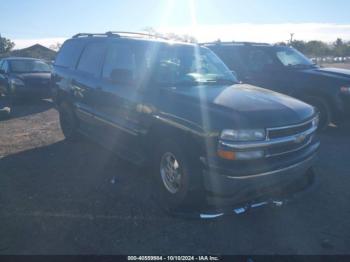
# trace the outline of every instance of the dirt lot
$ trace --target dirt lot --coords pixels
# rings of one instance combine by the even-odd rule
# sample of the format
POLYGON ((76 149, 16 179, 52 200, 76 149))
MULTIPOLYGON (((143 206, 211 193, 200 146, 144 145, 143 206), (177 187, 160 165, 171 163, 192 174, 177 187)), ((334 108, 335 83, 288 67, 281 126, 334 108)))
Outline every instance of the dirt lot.
POLYGON ((170 217, 160 211, 151 198, 152 185, 148 176, 144 171, 117 159, 100 147, 91 143, 71 143, 65 142, 59 127, 57 113, 50 102, 45 101, 34 104, 14 107, 12 119, 0 121, 0 254, 7 254, 170 254, 341 254, 350 253, 350 161, 349 150, 350 146, 349 125, 330 129, 321 136, 322 147, 316 169, 319 183, 317 187, 292 203, 277 209, 262 209, 240 216, 234 216, 216 220, 188 220, 170 217))

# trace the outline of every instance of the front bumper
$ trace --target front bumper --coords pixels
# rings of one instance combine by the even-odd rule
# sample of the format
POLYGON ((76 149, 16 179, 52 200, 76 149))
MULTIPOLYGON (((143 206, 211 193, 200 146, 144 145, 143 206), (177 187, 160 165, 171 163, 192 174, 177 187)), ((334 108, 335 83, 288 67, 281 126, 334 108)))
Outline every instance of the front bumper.
POLYGON ((14 97, 19 98, 35 98, 39 99, 50 98, 52 97, 52 93, 50 88, 48 87, 34 87, 18 86, 14 86, 16 87, 12 87, 11 92, 14 97))
MULTIPOLYGON (((307 151, 299 155, 298 158, 288 164, 260 172, 253 173, 243 176, 235 170, 225 170, 212 167, 208 167, 203 170, 205 187, 208 193, 207 199, 210 204, 217 205, 234 204, 248 202, 276 192, 281 193, 287 193, 287 188, 290 188, 294 184, 300 183, 305 179, 315 160, 319 146, 319 141, 310 146, 307 151)), ((251 169, 257 170, 256 166, 251 169)))

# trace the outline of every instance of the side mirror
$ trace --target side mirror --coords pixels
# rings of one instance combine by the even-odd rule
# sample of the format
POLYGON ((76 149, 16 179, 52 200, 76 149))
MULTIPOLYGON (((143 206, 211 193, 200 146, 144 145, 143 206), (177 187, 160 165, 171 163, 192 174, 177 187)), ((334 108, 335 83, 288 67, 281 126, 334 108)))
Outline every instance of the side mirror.
POLYGON ((126 84, 130 84, 134 83, 134 80, 133 71, 126 69, 113 69, 110 75, 110 77, 111 81, 115 83, 126 84))

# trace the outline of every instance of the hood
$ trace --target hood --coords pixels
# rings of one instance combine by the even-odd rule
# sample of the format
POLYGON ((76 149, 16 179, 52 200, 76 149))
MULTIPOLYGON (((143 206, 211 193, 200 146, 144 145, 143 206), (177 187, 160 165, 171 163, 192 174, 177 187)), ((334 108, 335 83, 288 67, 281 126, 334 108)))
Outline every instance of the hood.
POLYGON ((22 80, 26 80, 39 79, 50 79, 51 75, 51 73, 47 72, 43 72, 45 73, 16 73, 12 75, 22 80))
POLYGON ((203 126, 203 122, 208 123, 214 128, 263 128, 285 126, 300 123, 309 119, 315 114, 313 107, 293 98, 268 90, 245 84, 238 84, 231 86, 198 86, 186 88, 176 88, 172 90, 178 98, 176 101, 178 108, 177 116, 181 111, 183 119, 188 115, 192 116, 192 121, 203 126))
POLYGON ((318 86, 319 85, 334 86, 339 87, 340 84, 346 84, 350 83, 350 70, 335 68, 313 68, 311 69, 296 70, 295 73, 297 74, 300 81, 316 81, 318 86))
POLYGON ((320 68, 315 71, 319 72, 321 74, 331 77, 338 77, 345 78, 349 80, 350 80, 350 70, 337 68, 320 68))
POLYGON ((14 77, 17 78, 21 79, 24 83, 26 87, 31 88, 48 88, 50 84, 51 74, 52 73, 22 73, 20 74, 16 73, 18 74, 13 74, 14 77))

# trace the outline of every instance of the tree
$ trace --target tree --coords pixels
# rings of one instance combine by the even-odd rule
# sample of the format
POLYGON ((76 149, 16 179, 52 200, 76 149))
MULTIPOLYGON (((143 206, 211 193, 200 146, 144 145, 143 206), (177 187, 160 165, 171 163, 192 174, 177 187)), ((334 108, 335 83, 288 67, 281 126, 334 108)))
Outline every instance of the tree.
POLYGON ((57 42, 57 43, 50 45, 49 48, 55 51, 57 51, 61 48, 62 44, 62 43, 57 42))
POLYGON ((146 27, 142 29, 144 31, 151 36, 163 37, 168 39, 170 40, 186 42, 193 43, 197 43, 197 39, 193 36, 186 34, 181 35, 171 32, 167 33, 163 33, 157 32, 154 28, 150 27, 146 27))
POLYGON ((326 56, 330 54, 330 47, 325 43, 321 41, 317 41, 313 40, 315 41, 310 41, 306 43, 305 49, 305 53, 306 53, 311 56, 318 57, 326 56))
POLYGON ((14 48, 15 44, 15 43, 11 41, 11 40, 1 36, 1 33, 0 36, 0 53, 5 53, 10 51, 14 48))
POLYGON ((349 55, 349 45, 343 42, 344 41, 340 38, 339 38, 334 42, 333 47, 334 45, 334 55, 337 56, 345 56, 349 55))
POLYGON ((304 41, 299 40, 295 40, 291 42, 291 46, 293 47, 299 51, 303 53, 305 53, 306 49, 306 42, 304 41))

